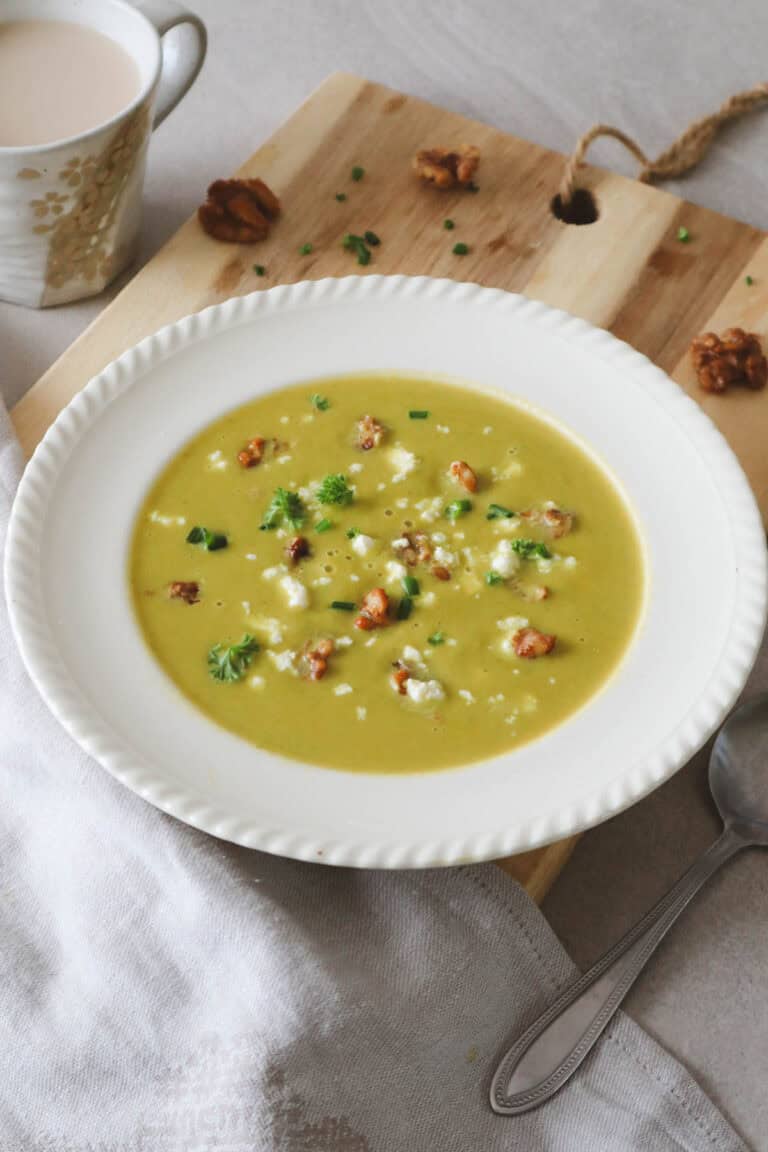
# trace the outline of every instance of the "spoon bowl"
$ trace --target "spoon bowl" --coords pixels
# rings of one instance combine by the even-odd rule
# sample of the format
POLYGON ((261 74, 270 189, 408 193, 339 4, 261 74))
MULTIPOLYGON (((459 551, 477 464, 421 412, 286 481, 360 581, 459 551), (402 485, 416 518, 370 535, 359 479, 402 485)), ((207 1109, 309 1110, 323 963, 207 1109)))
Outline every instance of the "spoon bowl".
POLYGON ((721 730, 714 744, 709 767, 709 781, 712 794, 726 828, 730 828, 750 844, 768 846, 768 694, 763 694, 748 701, 735 710, 721 730))

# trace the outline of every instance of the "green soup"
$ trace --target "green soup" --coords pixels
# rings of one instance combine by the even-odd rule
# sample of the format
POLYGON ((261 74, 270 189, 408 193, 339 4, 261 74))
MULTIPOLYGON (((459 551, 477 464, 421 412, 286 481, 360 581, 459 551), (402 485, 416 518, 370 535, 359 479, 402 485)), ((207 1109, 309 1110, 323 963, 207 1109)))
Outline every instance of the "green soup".
POLYGON ((499 396, 437 380, 373 375, 317 381, 268 394, 221 418, 190 441, 154 481, 136 522, 129 573, 136 612, 150 648, 174 682, 211 719, 266 750, 333 768, 367 772, 411 772, 445 768, 505 753, 557 726, 598 691, 622 659, 638 622, 644 594, 644 568, 638 535, 624 500, 604 470, 570 438, 536 414, 499 396))

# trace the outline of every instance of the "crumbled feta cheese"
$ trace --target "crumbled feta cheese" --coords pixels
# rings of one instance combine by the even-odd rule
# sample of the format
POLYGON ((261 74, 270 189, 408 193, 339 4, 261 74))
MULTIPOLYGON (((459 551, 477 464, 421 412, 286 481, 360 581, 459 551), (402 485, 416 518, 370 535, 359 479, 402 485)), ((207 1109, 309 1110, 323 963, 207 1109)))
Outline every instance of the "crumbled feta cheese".
POLYGON ((289 422, 289 417, 286 415, 284 415, 280 417, 280 423, 283 424, 288 424, 289 422))
POLYGON ((287 463, 292 460, 292 456, 289 454, 284 454, 277 457, 277 462, 281 464, 287 463))
POLYGON ((278 644, 282 642, 283 638, 283 628, 282 624, 278 619, 264 616, 249 616, 249 623, 252 630, 264 635, 270 644, 278 644))
POLYGON ((352 462, 348 467, 348 472, 352 474, 360 473, 363 469, 364 465, 359 462, 352 462))
POLYGON ((541 573, 546 574, 550 572, 555 558, 549 559, 538 557, 536 561, 537 570, 541 573))
POLYGON ((334 694, 337 696, 341 696, 349 694, 353 692, 352 686, 346 683, 338 684, 334 689, 334 694))
POLYGON ((505 718, 504 722, 509 725, 514 725, 517 718, 515 714, 511 714, 506 717, 505 718))
POLYGON ((437 432, 444 434, 449 434, 451 430, 450 427, 437 424, 436 427, 437 432))
POLYGON ((521 706, 523 712, 530 713, 536 711, 538 704, 538 700, 536 696, 531 693, 524 695, 521 706))
POLYGON ((449 646, 457 646, 458 643, 456 639, 451 637, 447 639, 446 644, 449 646))
POLYGON ((350 581, 355 582, 360 582, 360 578, 357 574, 351 573, 349 576, 350 581))
POLYGON ((420 602, 423 607, 432 607, 436 602, 437 598, 434 591, 430 590, 420 596, 420 602))
POLYGON ((576 567, 578 563, 576 557, 572 556, 566 556, 563 560, 563 565, 565 568, 572 569, 576 567))
POLYGON ((331 583, 331 578, 327 576, 322 576, 317 578, 312 581, 312 586, 315 587, 325 586, 331 583))
POLYGON ((280 564, 275 566, 264 569, 262 573, 262 578, 270 581, 287 572, 286 565, 280 564))
POLYGON ((453 540, 459 541, 463 541, 465 538, 465 533, 461 531, 457 531, 453 533, 453 540))
POLYGON ((488 702, 491 704, 501 703, 504 702, 505 698, 503 693, 499 693, 488 698, 488 702))
POLYGON ((380 482, 377 486, 377 491, 381 492, 385 490, 387 486, 385 482, 380 482))
POLYGON ((166 526, 182 526, 186 524, 186 517, 180 516, 168 516, 160 514, 157 510, 153 510, 149 516, 149 521, 166 526))
POLYGON ((457 694, 469 704, 473 704, 477 701, 471 692, 467 690, 460 689, 457 694))
POLYGON ((306 504, 310 504, 314 502, 320 482, 314 481, 309 484, 298 489, 298 493, 302 500, 306 504))
POLYGON ((357 555, 361 557, 365 557, 375 548, 376 544, 375 539, 365 534, 359 533, 352 539, 351 546, 351 550, 357 555))
POLYGON ((514 460, 509 462, 502 472, 502 476, 505 478, 515 478, 520 476, 524 472, 523 465, 518 461, 514 460))
POLYGON ((421 681, 410 677, 405 683, 406 691, 409 699, 416 703, 442 700, 445 695, 443 688, 439 681, 433 680, 421 681))
POLYGON ((374 645, 378 640, 378 636, 374 635, 368 639, 365 643, 365 647, 370 647, 374 645))
POLYGON ((512 549, 511 542, 505 539, 499 541, 495 551, 491 557, 490 566, 492 570, 504 578, 508 578, 514 575, 520 567, 520 558, 512 549))
POLYGON ((307 413, 302 416, 302 422, 307 423, 313 422, 315 417, 313 413, 307 413))
POLYGON ((254 689, 261 689, 265 686, 265 681, 263 677, 258 675, 254 675, 249 678, 248 682, 250 687, 254 689))
POLYGON ((352 646, 353 642, 352 638, 348 636, 343 636, 338 638, 335 642, 337 648, 347 647, 352 646))
POLYGON ((280 586, 285 593, 287 597, 289 607, 294 608, 306 609, 309 605, 309 594, 307 589, 301 581, 291 575, 285 575, 280 580, 280 586))
POLYGON ((521 616, 511 616, 504 619, 497 620, 497 628, 503 631, 508 631, 515 632, 522 628, 527 627, 529 623, 528 619, 521 616))
POLYGON ((357 719, 361 721, 365 721, 367 714, 367 710, 365 707, 357 706, 356 711, 357 719))
POLYGON ((418 462, 416 455, 401 446, 397 445, 388 451, 387 455, 390 463, 394 469, 395 473, 392 478, 393 484, 402 481, 416 466, 418 462))
POLYGON ((421 652, 413 646, 406 646, 403 650, 402 656, 404 661, 408 663, 420 664, 422 661, 421 652))
POLYGON ((438 519, 442 514, 445 502, 442 497, 438 496, 430 499, 423 499, 415 504, 415 508, 419 511, 421 520, 430 523, 438 519))
POLYGON ((385 566, 386 578, 387 582, 392 583, 402 580, 407 571, 406 567, 402 564, 396 561, 387 561, 385 566))
POLYGON ((457 559, 456 555, 438 544, 434 552, 434 561, 439 565, 450 567, 457 563, 457 559))
POLYGON ((253 553, 246 553, 244 558, 250 561, 254 561, 258 559, 257 554, 253 553))
POLYGON ((208 454, 207 459, 209 466, 209 470, 223 470, 229 467, 229 462, 223 457, 223 453, 220 449, 208 454))
POLYGON ((431 538, 432 542, 437 545, 441 545, 446 543, 447 539, 446 535, 441 532, 433 532, 431 538))
POLYGON ((484 435, 490 435, 493 431, 493 427, 491 426, 487 426, 482 429, 484 435))
POLYGON ((295 671, 294 664, 296 653, 287 649, 280 652, 275 652, 271 650, 267 650, 267 656, 278 671, 295 671))
POLYGON ((395 502, 395 506, 399 509, 407 509, 409 502, 407 498, 398 498, 395 502))
POLYGON ((392 548, 397 551, 406 549, 406 548, 410 547, 410 541, 405 537, 398 537, 392 541, 392 548))
POLYGON ((554 676, 550 676, 548 681, 550 685, 555 685, 557 682, 555 677, 554 676))
POLYGON ((246 615, 249 615, 251 611, 251 606, 249 601, 245 600, 241 602, 246 615))
POLYGON ((517 517, 509 517, 496 520, 493 525, 493 531, 496 533, 504 533, 509 534, 516 533, 521 528, 521 520, 517 517))

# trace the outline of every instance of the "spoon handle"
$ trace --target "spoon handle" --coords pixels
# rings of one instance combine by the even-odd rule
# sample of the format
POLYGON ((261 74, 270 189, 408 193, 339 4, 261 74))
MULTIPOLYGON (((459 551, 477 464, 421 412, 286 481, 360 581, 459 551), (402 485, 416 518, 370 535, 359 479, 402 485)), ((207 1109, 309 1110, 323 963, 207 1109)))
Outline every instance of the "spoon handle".
POLYGON ((592 1049, 647 961, 674 922, 700 888, 721 865, 746 845, 739 835, 727 827, 720 837, 692 866, 675 885, 622 939, 571 986, 533 1023, 502 1059, 492 1082, 490 1100, 492 1109, 498 1114, 515 1115, 534 1109, 549 1099, 564 1085, 592 1049))

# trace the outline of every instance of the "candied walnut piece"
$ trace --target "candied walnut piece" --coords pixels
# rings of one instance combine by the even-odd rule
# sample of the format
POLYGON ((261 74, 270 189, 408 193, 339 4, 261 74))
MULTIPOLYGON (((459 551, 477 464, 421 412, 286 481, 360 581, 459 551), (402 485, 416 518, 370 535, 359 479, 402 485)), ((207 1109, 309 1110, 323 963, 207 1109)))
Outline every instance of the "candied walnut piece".
POLYGON ((315 681, 322 679, 327 672, 328 662, 335 649, 335 642, 329 638, 323 638, 305 652, 304 657, 304 662, 306 669, 306 678, 315 681))
POLYGON ((286 553, 288 558, 293 565, 297 564, 300 559, 307 557, 310 553, 310 545, 308 540, 302 536, 295 536, 289 543, 286 548, 286 553))
POLYGON ((513 647, 517 656, 528 659, 537 658, 549 654, 555 647, 556 639, 554 635, 544 633, 532 627, 525 627, 518 630, 513 637, 513 647))
POLYGON ((250 468, 255 466, 260 463, 263 458, 265 449, 266 442, 263 438, 255 437, 247 442, 246 446, 238 454, 237 459, 241 466, 245 468, 250 468))
POLYGON ((525 600, 532 602, 539 602, 548 598, 550 594, 548 587, 541 585, 531 585, 527 586, 518 586, 516 589, 525 600))
POLYGON ((705 392, 722 393, 731 385, 742 385, 754 390, 763 389, 768 379, 768 365, 758 337, 739 328, 732 328, 725 331, 722 336, 709 332, 695 338, 690 347, 690 353, 700 386, 705 392))
POLYGON ((361 613, 355 620, 355 626, 361 630, 368 631, 386 624, 389 605, 389 598, 385 590, 381 588, 374 588, 363 596, 361 613))
POLYGON ((215 239, 225 242, 251 244, 267 238, 272 221, 280 215, 280 202, 264 182, 258 179, 229 179, 215 181, 209 186, 206 201, 198 210, 198 218, 205 231, 215 239))
POLYGON ((434 565, 431 570, 433 576, 440 581, 449 581, 451 578, 451 573, 449 569, 441 565, 434 565))
POLYGON ((168 594, 171 599, 178 599, 189 605, 195 604, 199 602, 199 583, 194 581, 172 581, 168 587, 168 594))
POLYGON ((391 682, 394 689, 401 695, 407 695, 406 683, 411 678, 411 672, 403 661, 399 660, 393 663, 393 671, 391 675, 391 682))
POLYGON ((421 150, 417 153, 413 161, 414 170, 422 180, 440 188, 451 188, 458 184, 466 186, 471 184, 480 162, 480 150, 474 145, 462 145, 455 149, 435 148, 421 150))
POLYGON ((574 517, 571 513, 565 512, 555 507, 548 507, 543 509, 532 509, 520 513, 520 517, 529 523, 544 528, 548 532, 551 538, 558 539, 566 535, 572 530, 574 517))
POLYGON ((431 543, 427 534, 419 531, 404 531, 394 546, 399 558, 409 567, 413 567, 420 563, 428 563, 432 557, 431 543))
POLYGON ((379 446, 385 434, 385 427, 380 423, 371 415, 365 415, 357 422, 357 441, 358 445, 362 450, 367 451, 379 446))
POLYGON ((451 463, 449 469, 449 475, 467 491, 473 493, 477 490, 478 484, 477 476, 473 469, 464 461, 456 460, 451 463))

